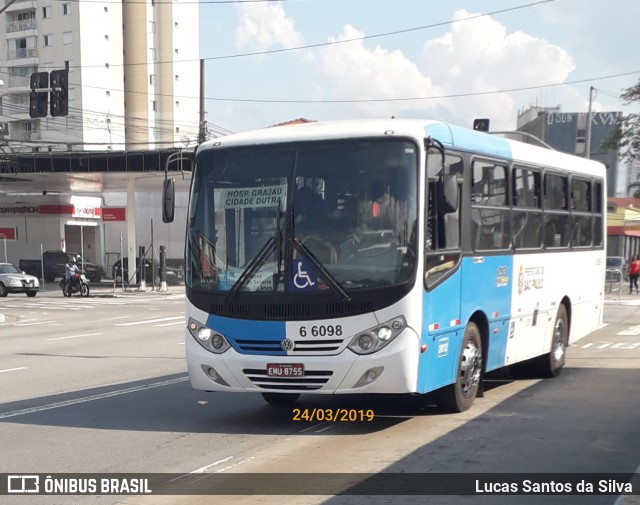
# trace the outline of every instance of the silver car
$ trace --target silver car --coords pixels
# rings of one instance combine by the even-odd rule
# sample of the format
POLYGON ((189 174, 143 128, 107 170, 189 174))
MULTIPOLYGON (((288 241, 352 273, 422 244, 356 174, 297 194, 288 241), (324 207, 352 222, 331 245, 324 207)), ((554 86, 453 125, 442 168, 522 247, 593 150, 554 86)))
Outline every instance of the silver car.
POLYGON ((37 277, 26 274, 16 268, 13 264, 7 263, 0 263, 0 297, 6 297, 10 293, 25 293, 29 297, 35 297, 39 288, 39 282, 37 277))

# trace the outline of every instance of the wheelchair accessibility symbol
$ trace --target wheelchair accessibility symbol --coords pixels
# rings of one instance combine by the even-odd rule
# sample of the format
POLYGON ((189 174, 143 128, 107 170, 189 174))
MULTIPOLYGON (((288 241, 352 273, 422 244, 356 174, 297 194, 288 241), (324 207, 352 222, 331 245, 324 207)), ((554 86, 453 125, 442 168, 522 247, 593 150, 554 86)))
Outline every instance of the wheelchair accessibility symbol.
POLYGON ((317 277, 311 265, 302 259, 296 259, 292 265, 292 273, 290 285, 291 289, 306 291, 314 290, 317 283, 317 277))

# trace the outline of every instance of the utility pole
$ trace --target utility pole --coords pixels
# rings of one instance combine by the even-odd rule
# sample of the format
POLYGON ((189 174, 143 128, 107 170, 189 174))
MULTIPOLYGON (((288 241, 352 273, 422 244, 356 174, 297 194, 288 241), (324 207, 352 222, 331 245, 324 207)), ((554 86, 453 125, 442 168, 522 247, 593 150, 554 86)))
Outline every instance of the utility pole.
POLYGON ((592 86, 590 86, 589 93, 589 100, 587 120, 586 130, 585 149, 585 158, 590 160, 591 148, 591 119, 592 113, 593 91, 596 89, 592 86))
POLYGON ((199 123, 198 144, 203 143, 206 139, 206 133, 205 110, 205 60, 201 58, 200 63, 200 85, 199 118, 199 123))

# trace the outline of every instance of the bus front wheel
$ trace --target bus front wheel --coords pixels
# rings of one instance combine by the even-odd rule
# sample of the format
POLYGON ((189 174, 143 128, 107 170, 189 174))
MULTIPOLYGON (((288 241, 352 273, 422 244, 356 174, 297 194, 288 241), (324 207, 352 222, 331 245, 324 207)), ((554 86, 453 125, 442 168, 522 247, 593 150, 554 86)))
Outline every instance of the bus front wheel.
POLYGON ((296 393, 262 393, 264 400, 268 403, 274 405, 290 405, 296 402, 300 395, 296 393))
POLYGON ((441 389, 437 394, 439 407, 451 412, 462 412, 468 410, 472 405, 478 392, 482 375, 483 360, 481 334, 477 325, 469 321, 464 333, 457 368, 456 381, 452 384, 441 389))

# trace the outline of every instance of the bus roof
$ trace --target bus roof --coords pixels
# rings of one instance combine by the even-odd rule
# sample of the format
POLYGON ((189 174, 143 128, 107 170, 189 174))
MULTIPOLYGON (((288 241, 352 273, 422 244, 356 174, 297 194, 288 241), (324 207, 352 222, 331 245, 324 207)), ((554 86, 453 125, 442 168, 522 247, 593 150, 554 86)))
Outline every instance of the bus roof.
POLYGON ((604 177, 606 169, 602 163, 557 151, 454 125, 438 120, 403 119, 363 119, 359 120, 323 121, 282 125, 244 132, 214 139, 201 145, 197 151, 228 147, 270 144, 288 142, 390 136, 409 137, 418 139, 431 137, 441 142, 446 148, 476 153, 487 156, 529 164, 560 168, 585 174, 604 177))

